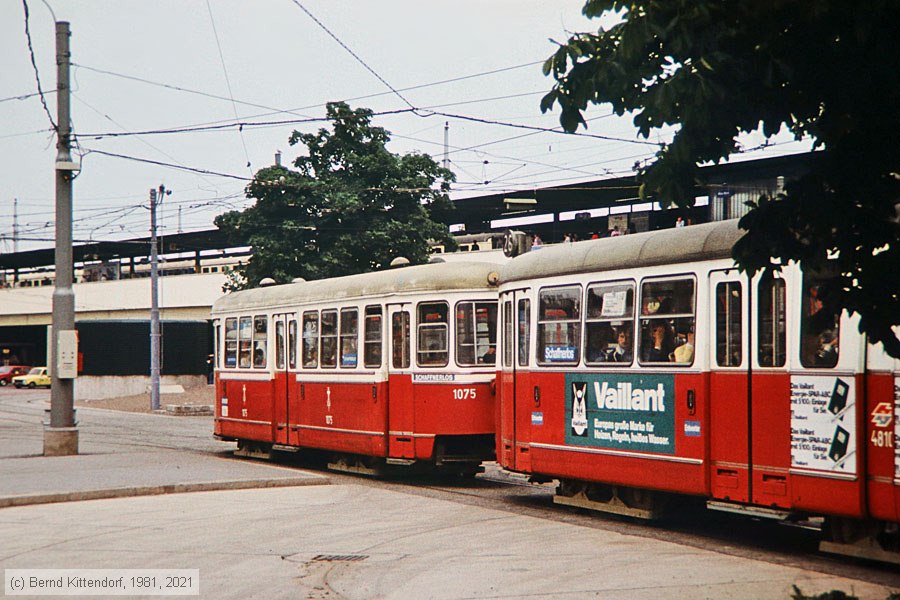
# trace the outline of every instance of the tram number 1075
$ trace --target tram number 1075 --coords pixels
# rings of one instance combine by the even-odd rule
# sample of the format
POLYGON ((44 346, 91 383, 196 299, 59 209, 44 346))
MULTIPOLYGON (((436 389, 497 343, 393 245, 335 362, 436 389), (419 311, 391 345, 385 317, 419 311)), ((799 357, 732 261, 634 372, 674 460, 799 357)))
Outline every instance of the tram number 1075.
POLYGON ((476 388, 457 388, 453 390, 453 396, 455 400, 473 400, 477 398, 476 388))

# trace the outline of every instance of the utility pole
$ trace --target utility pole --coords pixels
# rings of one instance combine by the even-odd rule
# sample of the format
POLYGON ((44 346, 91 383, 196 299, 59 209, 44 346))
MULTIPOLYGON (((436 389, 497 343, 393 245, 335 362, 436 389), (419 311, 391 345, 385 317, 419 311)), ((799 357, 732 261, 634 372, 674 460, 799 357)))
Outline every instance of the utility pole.
POLYGON ((18 219, 17 210, 18 200, 17 198, 14 199, 13 218, 13 253, 18 253, 18 219))
POLYGON ((449 122, 445 121, 444 134, 444 149, 443 168, 449 169, 449 122))
POLYGON ((150 348, 151 410, 160 410, 160 350, 161 346, 160 319, 158 301, 158 254, 157 231, 157 216, 156 211, 158 204, 162 202, 166 194, 172 194, 161 184, 158 189, 150 189, 151 237, 151 277, 150 348))
POLYGON ((70 150, 70 86, 69 81, 70 59, 69 43, 70 33, 68 22, 56 22, 57 78, 57 155, 55 165, 56 191, 55 280, 52 304, 51 355, 49 359, 51 366, 51 400, 50 419, 44 430, 44 456, 56 456, 78 454, 78 433, 74 417, 74 379, 77 375, 77 334, 75 329, 73 274, 72 227, 72 179, 79 166, 72 161, 70 150))

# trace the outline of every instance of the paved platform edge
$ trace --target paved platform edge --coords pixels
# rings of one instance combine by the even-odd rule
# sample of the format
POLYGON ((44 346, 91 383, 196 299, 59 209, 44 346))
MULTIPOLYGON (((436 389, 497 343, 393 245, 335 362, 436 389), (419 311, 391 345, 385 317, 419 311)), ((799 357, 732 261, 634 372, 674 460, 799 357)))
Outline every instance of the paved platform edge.
POLYGON ((195 492, 236 490, 319 485, 331 485, 330 479, 324 476, 288 478, 265 480, 244 480, 211 482, 129 487, 70 492, 59 492, 16 496, 0 497, 0 509, 10 507, 54 503, 116 498, 172 494, 195 492))

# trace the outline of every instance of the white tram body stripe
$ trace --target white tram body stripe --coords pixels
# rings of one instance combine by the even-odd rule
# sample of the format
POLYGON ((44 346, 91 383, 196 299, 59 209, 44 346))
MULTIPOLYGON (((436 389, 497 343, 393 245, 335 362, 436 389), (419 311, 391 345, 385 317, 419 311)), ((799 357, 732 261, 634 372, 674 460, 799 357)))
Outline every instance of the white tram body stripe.
POLYGON ((306 430, 332 432, 372 436, 384 436, 386 432, 380 431, 371 431, 348 429, 330 427, 306 425, 296 424, 292 424, 291 427, 294 430, 306 430))
POLYGON ((703 464, 703 459, 698 459, 673 456, 667 456, 645 453, 633 452, 596 448, 590 448, 540 443, 530 443, 528 447, 559 451, 607 455, 631 458, 634 458, 699 465, 703 464))
MULTIPOLYGON (((388 381, 388 375, 377 372, 341 372, 336 370, 328 372, 297 372, 294 378, 297 383, 348 383, 367 384, 382 383, 388 381)), ((494 371, 487 373, 412 373, 413 383, 418 384, 458 386, 465 385, 489 383, 495 376, 494 371)), ((403 374, 410 374, 408 371, 403 374)))
POLYGON ((219 372, 219 380, 229 380, 238 381, 242 380, 249 381, 269 381, 274 378, 272 374, 268 372, 251 372, 242 371, 238 372, 219 372))
POLYGON ((402 437, 425 438, 434 438, 436 434, 427 434, 410 432, 394 431, 390 431, 388 435, 402 437))
POLYGON ((239 419, 223 417, 217 417, 217 421, 234 423, 254 425, 258 425, 271 426, 273 422, 267 421, 262 421, 243 419, 239 419))
POLYGON ((297 383, 357 383, 361 384, 374 383, 381 383, 387 380, 387 375, 376 371, 360 372, 343 372, 336 370, 324 372, 297 372, 294 378, 297 383))
POLYGON ((791 468, 789 474, 796 475, 832 479, 851 481, 856 481, 858 478, 856 474, 848 473, 836 473, 803 469, 795 468, 791 468))

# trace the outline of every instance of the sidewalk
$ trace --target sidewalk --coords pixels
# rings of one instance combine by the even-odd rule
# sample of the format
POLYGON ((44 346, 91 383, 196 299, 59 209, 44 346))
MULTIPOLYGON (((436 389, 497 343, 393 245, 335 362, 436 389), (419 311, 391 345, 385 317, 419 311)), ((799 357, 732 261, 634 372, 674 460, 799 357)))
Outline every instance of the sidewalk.
POLYGON ((259 461, 229 459, 227 453, 234 449, 234 445, 212 439, 212 419, 208 417, 176 417, 78 408, 79 454, 71 456, 43 457, 43 409, 45 404, 39 392, 20 391, 15 396, 5 392, 0 403, 0 507, 106 498, 217 490, 227 490, 329 484, 327 476, 278 466, 259 461))

